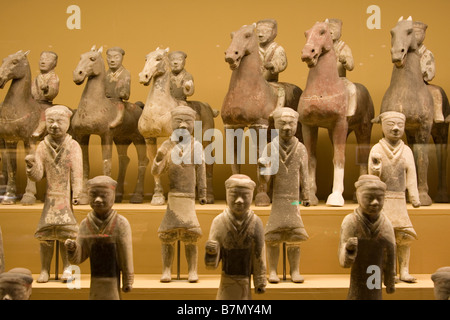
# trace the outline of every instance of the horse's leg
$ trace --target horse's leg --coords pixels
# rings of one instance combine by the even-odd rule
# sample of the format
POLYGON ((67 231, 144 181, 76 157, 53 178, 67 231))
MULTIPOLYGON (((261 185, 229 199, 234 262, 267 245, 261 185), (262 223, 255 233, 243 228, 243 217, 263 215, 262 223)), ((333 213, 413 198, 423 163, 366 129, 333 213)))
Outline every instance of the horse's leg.
MULTIPOLYGON (((154 191, 151 202, 151 205, 163 205, 165 204, 165 200, 163 187, 161 181, 161 179, 159 175, 154 175, 154 191)), ((157 152, 157 138, 155 137, 145 138, 146 143, 147 155, 152 164, 153 162, 157 152)))
POLYGON ((102 153, 103 165, 103 173, 106 177, 107 176, 111 177, 112 167, 112 150, 113 136, 111 131, 109 131, 101 136, 102 153))
POLYGON ((89 145, 90 135, 84 135, 82 136, 76 136, 76 140, 77 140, 80 146, 82 151, 83 165, 83 190, 80 202, 80 204, 88 204, 89 202, 86 188, 87 182, 89 179, 90 168, 89 159, 89 145))
POLYGON ((127 154, 127 151, 130 143, 127 143, 123 141, 119 141, 121 142, 116 142, 116 146, 118 154, 119 166, 118 171, 117 184, 115 198, 115 203, 121 203, 123 199, 124 191, 124 183, 127 169, 130 159, 127 154))
MULTIPOLYGON (((36 202, 36 198, 35 196, 37 192, 36 187, 36 182, 33 181, 28 178, 27 179, 27 183, 25 191, 25 193, 22 197, 21 202, 22 205, 31 205, 35 203, 36 202)), ((26 153, 26 155, 32 154, 36 153, 35 152, 36 147, 34 142, 32 142, 24 140, 24 145, 26 153)))
POLYGON ((6 141, 6 151, 4 155, 7 165, 8 179, 6 188, 6 192, 2 200, 2 204, 15 204, 16 200, 16 181, 17 163, 16 159, 17 143, 19 142, 13 141, 6 141))
POLYGON ((348 126, 347 122, 344 118, 344 120, 338 120, 333 128, 332 128, 330 133, 333 139, 333 162, 334 168, 332 193, 329 196, 326 202, 327 205, 334 206, 343 206, 345 202, 343 197, 344 185, 345 152, 346 140, 347 136, 348 126))
MULTIPOLYGON (((239 174, 240 172, 240 165, 238 162, 238 144, 234 134, 230 134, 231 135, 226 134, 230 131, 227 130, 233 130, 233 133, 238 129, 244 129, 244 127, 238 127, 231 125, 224 125, 224 127, 226 135, 226 152, 233 152, 233 159, 231 165, 232 174, 239 174), (229 143, 232 143, 234 149, 230 150, 229 151, 229 143), (230 138, 234 139, 232 140, 234 141, 229 141, 230 138)), ((228 157, 226 154, 226 159, 228 159, 228 157)))
POLYGON ((449 123, 444 123, 442 124, 434 124, 432 131, 432 135, 436 150, 437 168, 438 180, 437 189, 437 193, 434 199, 435 202, 440 203, 448 203, 449 199, 447 183, 447 153, 448 135, 449 123))
POLYGON ((8 175, 6 157, 6 145, 4 139, 0 139, 1 158, 2 162, 2 168, 0 174, 0 194, 4 194, 6 190, 7 180, 8 175))
POLYGON ((144 139, 140 138, 133 142, 136 148, 138 159, 138 169, 137 180, 134 192, 130 199, 130 203, 142 203, 144 200, 144 183, 146 170, 149 163, 149 159, 147 156, 147 152, 145 143, 144 139))
MULTIPOLYGON (((255 201, 256 206, 270 206, 270 199, 267 193, 268 186, 267 182, 264 177, 260 173, 259 166, 257 166, 257 183, 255 201)), ((252 126, 252 128, 256 128, 257 135, 257 139, 262 139, 263 137, 267 137, 267 132, 264 136, 260 132, 260 130, 267 130, 268 126, 264 125, 252 126)), ((260 155, 260 145, 259 141, 253 141, 257 144, 256 148, 257 156, 258 158, 260 155)), ((266 139, 265 143, 266 145, 268 141, 266 139)))
POLYGON ((312 127, 302 124, 302 134, 305 146, 308 152, 309 181, 310 189, 310 196, 309 194, 310 205, 318 205, 318 199, 316 195, 317 191, 316 176, 316 169, 317 165, 316 152, 318 133, 318 127, 312 127))

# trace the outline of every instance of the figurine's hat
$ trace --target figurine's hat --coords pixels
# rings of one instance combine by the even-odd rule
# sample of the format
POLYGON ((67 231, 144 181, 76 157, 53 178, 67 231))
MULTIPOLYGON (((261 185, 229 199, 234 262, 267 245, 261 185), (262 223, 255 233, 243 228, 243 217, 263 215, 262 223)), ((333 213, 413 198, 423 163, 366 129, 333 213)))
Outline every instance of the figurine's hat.
POLYGON ((356 189, 381 189, 385 191, 387 187, 385 183, 381 181, 379 177, 374 175, 361 175, 358 180, 355 184, 356 189))
POLYGON ((120 47, 117 46, 109 48, 106 52, 107 54, 111 52, 119 52, 122 56, 125 55, 125 51, 120 47))
POLYGON ((427 31, 426 30, 428 26, 428 25, 420 21, 414 21, 413 23, 413 27, 418 29, 422 29, 423 31, 427 31))
POLYGON ((406 121, 406 117, 403 113, 395 111, 387 111, 380 114, 380 116, 381 121, 383 121, 386 119, 393 118, 400 118, 404 120, 402 121, 406 121))
POLYGON ((88 180, 86 184, 87 188, 98 187, 107 187, 113 189, 115 189, 117 185, 117 183, 115 180, 108 176, 97 176, 93 178, 89 180, 88 180))
POLYGON ((256 184, 251 178, 246 175, 240 174, 234 174, 229 178, 225 181, 225 185, 226 189, 234 188, 238 187, 243 188, 254 190, 256 184))
POLYGON ((66 116, 69 118, 71 117, 73 113, 72 112, 69 108, 63 105, 57 105, 50 107, 45 110, 45 115, 48 116, 52 114, 61 114, 66 116))
POLYGON ((179 106, 175 107, 171 112, 171 116, 174 117, 178 115, 187 115, 195 119, 197 112, 190 107, 182 105, 179 106))
POLYGON ((14 268, 8 271, 9 272, 0 273, 0 283, 4 282, 15 283, 20 282, 26 285, 30 285, 33 281, 32 275, 31 271, 25 268, 14 268))
POLYGON ((283 116, 286 116, 293 117, 296 119, 298 119, 299 115, 296 111, 290 108, 286 107, 281 107, 283 108, 277 108, 271 113, 270 117, 271 117, 275 120, 283 116))

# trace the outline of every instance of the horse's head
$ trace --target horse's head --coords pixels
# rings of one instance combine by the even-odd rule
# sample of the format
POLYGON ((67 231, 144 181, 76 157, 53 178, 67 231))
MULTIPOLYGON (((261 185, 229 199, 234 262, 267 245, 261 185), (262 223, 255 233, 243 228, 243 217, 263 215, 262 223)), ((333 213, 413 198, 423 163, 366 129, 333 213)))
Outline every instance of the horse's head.
POLYGON ((323 22, 316 22, 313 27, 305 32, 306 43, 302 50, 301 55, 302 61, 307 63, 308 67, 314 67, 317 63, 320 56, 324 53, 329 51, 333 49, 333 43, 331 35, 329 28, 328 21, 323 22))
POLYGON ((149 85, 153 77, 156 77, 168 71, 170 67, 168 57, 169 48, 161 49, 159 47, 154 51, 149 53, 146 57, 145 64, 143 70, 139 74, 139 82, 144 85, 149 85))
POLYGON ((242 26, 239 30, 231 33, 232 41, 229 47, 225 52, 225 60, 230 66, 231 70, 235 70, 239 67, 240 63, 245 56, 258 50, 258 39, 255 30, 257 25, 253 24, 251 25, 246 25, 242 26))
POLYGON ((102 47, 96 50, 94 46, 91 50, 81 55, 80 61, 77 66, 73 72, 73 80, 75 84, 80 85, 84 82, 86 78, 97 76, 101 73, 105 71, 104 60, 103 62, 102 53, 103 49, 102 47))
POLYGON ((413 25, 413 21, 411 17, 404 21, 402 16, 398 22, 396 26, 391 30, 391 57, 392 61, 398 68, 403 67, 406 59, 406 56, 409 51, 413 51, 417 49, 417 42, 415 36, 413 25))
POLYGON ((3 89, 6 83, 10 80, 23 78, 30 70, 28 61, 27 56, 29 53, 29 51, 24 52, 21 50, 17 52, 8 56, 8 57, 4 58, 2 64, 0 68, 0 88, 3 89))

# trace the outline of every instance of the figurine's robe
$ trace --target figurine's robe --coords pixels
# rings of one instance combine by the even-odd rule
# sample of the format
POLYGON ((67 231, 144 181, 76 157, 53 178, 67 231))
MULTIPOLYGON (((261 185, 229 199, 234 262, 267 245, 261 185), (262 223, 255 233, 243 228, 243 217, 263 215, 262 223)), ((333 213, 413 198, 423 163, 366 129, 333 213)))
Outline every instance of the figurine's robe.
POLYGON ((417 181, 416 171, 413 153, 409 147, 400 140, 395 147, 391 146, 384 138, 372 147, 369 156, 369 174, 380 176, 380 180, 386 183, 387 187, 383 209, 386 215, 395 229, 399 229, 409 234, 417 239, 417 235, 414 229, 407 210, 406 199, 406 189, 411 201, 420 202, 417 181), (378 170, 373 164, 373 158, 375 154, 381 155, 381 170, 378 170))
POLYGON ((206 253, 205 258, 205 263, 207 268, 214 269, 218 267, 220 261, 222 261, 222 271, 220 284, 216 298, 218 300, 249 300, 252 298, 251 293, 251 277, 253 274, 253 282, 255 287, 265 287, 266 281, 265 249, 263 227, 261 219, 251 211, 247 212, 246 216, 241 223, 235 219, 228 207, 213 220, 210 230, 209 240, 213 240, 219 242, 219 251, 214 255, 206 253))
POLYGON ((294 137, 287 143, 280 143, 279 137, 275 137, 272 142, 267 145, 263 154, 270 154, 270 149, 278 150, 279 154, 279 159, 278 172, 272 176, 273 182, 273 191, 271 212, 265 230, 266 238, 270 239, 270 233, 276 233, 280 235, 283 242, 297 242, 307 240, 308 236, 301 218, 299 207, 299 191, 301 186, 301 199, 308 199, 309 192, 308 175, 308 155, 305 146, 294 137))
POLYGON ((132 242, 132 233, 130 225, 127 219, 113 210, 106 220, 102 220, 97 217, 94 212, 90 212, 87 217, 81 222, 77 243, 76 250, 72 252, 68 251, 68 257, 70 262, 77 265, 90 258, 91 279, 89 300, 118 300, 121 298, 120 291, 120 275, 122 272, 122 278, 123 286, 132 285, 134 280, 134 272, 132 242))
POLYGON ((106 73, 105 82, 105 93, 108 98, 116 100, 128 100, 130 96, 131 79, 130 72, 122 66, 114 72, 112 70, 108 69, 106 73))
POLYGON ((265 79, 270 82, 278 82, 279 77, 278 74, 283 71, 287 68, 287 59, 286 54, 284 48, 275 42, 273 42, 266 48, 261 48, 260 46, 259 53, 261 58, 263 62, 263 66, 268 63, 272 63, 274 67, 273 70, 268 70, 263 67, 263 74, 265 79))
MULTIPOLYGON (((184 69, 181 71, 176 75, 172 73, 171 72, 170 81, 170 90, 173 97, 178 100, 183 100, 184 102, 187 98, 185 90, 185 83, 189 81, 191 81, 193 86, 193 78, 191 74, 184 69)), ((193 88, 191 88, 190 92, 193 92, 193 88)))
POLYGON ((32 83, 32 95, 34 99, 42 103, 52 104, 54 98, 58 95, 59 91, 59 86, 60 82, 59 78, 54 70, 53 70, 43 74, 42 73, 38 75, 32 83), (44 92, 40 87, 47 86, 48 90, 44 92))
POLYGON ((396 269, 395 256, 396 246, 395 241, 394 230, 388 218, 381 212, 378 219, 373 223, 356 209, 353 213, 346 215, 341 226, 340 242, 338 250, 338 256, 340 265, 345 268, 351 267, 350 286, 347 299, 354 300, 382 300, 381 278, 383 278, 386 286, 393 286, 395 282, 396 269), (352 237, 358 237, 357 254, 353 264, 348 260, 346 246, 347 240, 352 237), (379 288, 369 286, 368 283, 374 284, 375 279, 369 279, 374 272, 371 266, 377 266, 379 273, 379 288))
POLYGON ((38 240, 57 240, 64 241, 69 238, 75 239, 78 229, 77 222, 74 216, 72 208, 72 199, 78 199, 82 193, 83 187, 83 174, 82 151, 78 143, 71 136, 67 134, 63 142, 56 149, 51 145, 49 136, 46 136, 43 141, 39 143, 35 153, 35 165, 29 169, 28 174, 29 178, 34 181, 38 181, 46 177, 47 183, 47 187, 44 206, 38 226, 35 235, 38 240))

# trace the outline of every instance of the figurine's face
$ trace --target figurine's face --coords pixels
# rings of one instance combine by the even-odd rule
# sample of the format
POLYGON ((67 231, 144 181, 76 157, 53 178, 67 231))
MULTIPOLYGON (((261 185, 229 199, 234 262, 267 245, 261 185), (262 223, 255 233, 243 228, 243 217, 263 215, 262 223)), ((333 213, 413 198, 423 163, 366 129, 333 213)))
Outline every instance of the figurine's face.
POLYGON ((55 55, 51 53, 47 52, 45 52, 41 54, 39 64, 40 71, 43 73, 46 73, 52 70, 56 67, 57 61, 57 59, 55 55))
POLYGON ((398 118, 392 117, 382 121, 382 130, 386 139, 390 141, 395 142, 401 139, 404 133, 405 122, 402 118, 398 118))
POLYGON ((256 32, 258 39, 259 43, 263 45, 267 44, 275 39, 276 36, 273 25, 269 23, 258 23, 256 27, 256 32))
POLYGON ((288 140, 292 137, 293 137, 296 132, 297 128, 297 119, 291 116, 282 116, 275 120, 275 128, 279 130, 279 134, 281 139, 288 140))
POLYGON ((55 139, 60 138, 65 136, 69 128, 70 124, 70 118, 65 115, 58 113, 51 113, 46 116, 46 127, 47 131, 50 136, 55 139))
POLYGON ((183 54, 179 53, 174 53, 170 55, 170 67, 173 73, 177 74, 181 72, 184 69, 185 65, 185 58, 183 54))
POLYGON ((337 23, 330 22, 329 25, 329 30, 331 35, 332 41, 339 40, 341 36, 341 26, 337 23))
POLYGON ((227 204, 233 214, 238 218, 240 217, 248 211, 252 202, 253 196, 253 190, 248 188, 239 187, 227 188, 226 193, 227 204))
POLYGON ((115 190, 107 186, 91 186, 88 191, 89 200, 89 204, 96 214, 100 219, 105 218, 111 210, 115 200, 115 190))
POLYGON ((425 30, 421 28, 414 28, 414 34, 418 45, 420 46, 424 42, 425 36, 425 30))
POLYGON ((109 51, 107 54, 107 62, 110 69, 114 71, 120 68, 122 64, 123 59, 123 55, 119 52, 115 51, 109 51))
POLYGON ((195 119, 191 116, 189 115, 179 114, 172 118, 172 128, 173 130, 182 129, 186 130, 191 134, 192 134, 194 129, 195 119))
POLYGON ((367 188, 369 187, 359 189, 356 191, 358 203, 364 214, 368 215, 372 217, 377 217, 383 208, 385 195, 385 191, 380 188, 367 188))

